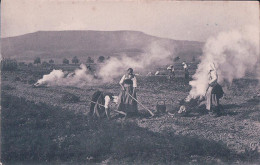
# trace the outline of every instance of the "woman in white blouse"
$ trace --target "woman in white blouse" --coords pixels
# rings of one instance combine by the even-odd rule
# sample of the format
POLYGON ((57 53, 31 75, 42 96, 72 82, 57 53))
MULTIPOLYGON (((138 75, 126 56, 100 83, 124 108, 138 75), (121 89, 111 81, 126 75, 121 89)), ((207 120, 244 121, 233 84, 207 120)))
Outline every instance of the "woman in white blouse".
POLYGON ((136 92, 137 82, 136 77, 133 72, 133 69, 131 68, 130 67, 127 71, 127 72, 121 79, 119 83, 122 89, 119 95, 118 102, 118 109, 119 111, 123 111, 129 114, 134 114, 138 112, 137 103, 135 100, 136 98, 136 92))

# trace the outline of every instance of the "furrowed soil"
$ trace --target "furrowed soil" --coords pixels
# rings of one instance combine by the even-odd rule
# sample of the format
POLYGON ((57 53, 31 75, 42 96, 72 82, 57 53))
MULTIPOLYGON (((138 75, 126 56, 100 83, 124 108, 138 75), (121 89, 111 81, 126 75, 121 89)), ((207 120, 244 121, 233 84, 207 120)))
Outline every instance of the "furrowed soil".
MULTIPOLYGON (((137 76, 138 84, 137 99, 145 106, 154 112, 158 101, 166 100, 167 111, 176 115, 160 114, 150 119, 148 112, 139 105, 140 115, 124 118, 112 111, 112 120, 93 121, 87 118, 91 96, 96 90, 100 90, 119 94, 120 88, 117 81, 102 85, 88 86, 83 88, 59 86, 51 87, 35 87, 31 85, 50 70, 39 69, 31 71, 2 72, 1 80, 2 130, 2 161, 7 164, 83 164, 90 163, 113 164, 211 164, 258 164, 259 160, 260 134, 260 113, 259 109, 260 93, 260 87, 257 80, 248 78, 234 80, 232 84, 223 85, 225 94, 221 101, 225 112, 219 117, 209 116, 205 110, 191 109, 191 113, 186 116, 180 116, 176 114, 179 107, 179 101, 187 96, 191 87, 179 74, 173 81, 168 81, 165 76, 137 76), (81 99, 75 103, 64 103, 61 96, 70 92, 81 99)), ((111 106, 112 110, 116 108, 116 104, 111 106)))

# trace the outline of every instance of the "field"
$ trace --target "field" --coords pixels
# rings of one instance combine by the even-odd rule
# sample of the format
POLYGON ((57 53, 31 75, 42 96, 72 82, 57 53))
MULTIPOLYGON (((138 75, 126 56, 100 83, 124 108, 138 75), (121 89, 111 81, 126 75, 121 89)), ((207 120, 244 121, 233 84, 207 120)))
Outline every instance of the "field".
MULTIPOLYGON (((146 110, 139 106, 140 115, 124 118, 112 112, 112 120, 94 121, 87 118, 91 96, 97 89, 119 94, 120 88, 118 84, 119 79, 107 84, 81 88, 73 87, 40 87, 36 88, 31 85, 44 75, 50 72, 49 68, 39 67, 32 68, 23 68, 15 72, 6 71, 1 73, 2 137, 2 161, 6 164, 82 164, 90 163, 115 164, 258 164, 259 160, 260 134, 260 113, 259 109, 260 93, 260 86, 257 80, 249 77, 242 79, 234 80, 232 84, 223 85, 225 94, 221 101, 224 108, 224 114, 219 117, 209 116, 205 111, 195 109, 187 116, 161 114, 151 119, 146 110), (64 102, 61 97, 69 93, 77 96, 81 99, 76 103, 64 102)), ((138 84, 137 99, 143 104, 154 112, 157 101, 165 100, 168 112, 175 113, 179 107, 179 101, 187 96, 191 87, 183 78, 182 71, 177 67, 177 77, 169 83, 164 75, 158 76, 137 76, 138 84)), ((191 73, 195 72, 196 66, 191 64, 191 73)), ((73 67, 68 69, 72 71, 73 67)))

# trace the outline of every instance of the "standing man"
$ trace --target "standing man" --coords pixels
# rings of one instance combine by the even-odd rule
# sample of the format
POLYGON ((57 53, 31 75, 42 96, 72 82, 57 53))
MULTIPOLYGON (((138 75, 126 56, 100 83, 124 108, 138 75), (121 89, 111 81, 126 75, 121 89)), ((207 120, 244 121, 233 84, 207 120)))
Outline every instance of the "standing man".
POLYGON ((189 82, 189 73, 187 64, 184 62, 182 63, 184 70, 184 76, 185 80, 188 80, 189 82))

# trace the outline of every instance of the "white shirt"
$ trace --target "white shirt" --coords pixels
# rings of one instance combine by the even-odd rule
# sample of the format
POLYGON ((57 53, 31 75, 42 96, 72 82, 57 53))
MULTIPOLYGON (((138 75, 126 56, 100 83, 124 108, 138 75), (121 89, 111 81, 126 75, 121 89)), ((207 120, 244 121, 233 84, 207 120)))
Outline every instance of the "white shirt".
POLYGON ((109 107, 110 100, 111 100, 109 96, 107 94, 104 99, 105 99, 105 103, 104 107, 107 108, 109 107))
POLYGON ((187 68, 187 64, 186 63, 182 64, 184 65, 183 68, 186 69, 187 68))
MULTIPOLYGON (((133 87, 137 87, 137 81, 135 76, 131 79, 133 82, 133 87)), ((119 83, 122 84, 123 84, 123 83, 125 79, 125 75, 123 75, 123 77, 121 79, 119 83)))

